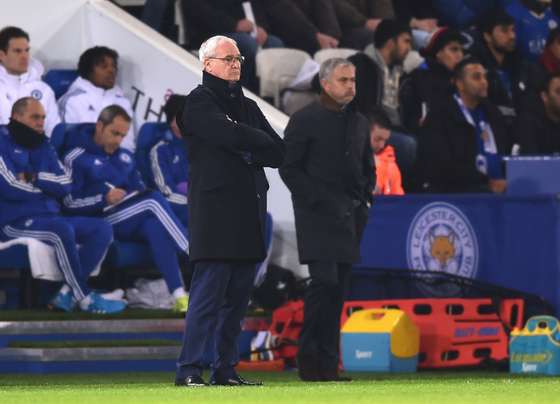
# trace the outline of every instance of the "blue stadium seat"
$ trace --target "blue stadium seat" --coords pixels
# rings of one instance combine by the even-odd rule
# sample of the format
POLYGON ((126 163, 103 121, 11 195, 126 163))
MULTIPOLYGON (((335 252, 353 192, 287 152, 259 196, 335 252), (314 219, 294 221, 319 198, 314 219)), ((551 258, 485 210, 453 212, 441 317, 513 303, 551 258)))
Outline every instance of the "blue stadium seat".
POLYGON ((65 94, 70 86, 73 82, 78 76, 78 72, 76 70, 60 69, 49 70, 43 77, 43 80, 52 88, 55 94, 56 99, 60 98, 61 96, 65 94))
POLYGON ((85 131, 89 128, 93 129, 96 125, 93 123, 73 123, 69 124, 65 123, 59 123, 54 129, 51 135, 50 142, 54 148, 60 158, 72 147, 74 147, 70 139, 75 136, 85 131))

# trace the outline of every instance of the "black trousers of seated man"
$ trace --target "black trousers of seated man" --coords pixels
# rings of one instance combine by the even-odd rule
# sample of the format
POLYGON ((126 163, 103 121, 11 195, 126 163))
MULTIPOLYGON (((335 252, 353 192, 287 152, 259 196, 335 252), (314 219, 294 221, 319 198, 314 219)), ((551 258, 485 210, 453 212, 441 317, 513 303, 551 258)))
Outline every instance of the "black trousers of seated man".
POLYGON ((344 303, 345 296, 350 280, 352 264, 323 261, 309 263, 309 269, 311 281, 306 290, 304 298, 304 321, 298 344, 298 366, 301 374, 310 379, 321 379, 330 378, 338 374, 340 330, 340 319, 344 303))

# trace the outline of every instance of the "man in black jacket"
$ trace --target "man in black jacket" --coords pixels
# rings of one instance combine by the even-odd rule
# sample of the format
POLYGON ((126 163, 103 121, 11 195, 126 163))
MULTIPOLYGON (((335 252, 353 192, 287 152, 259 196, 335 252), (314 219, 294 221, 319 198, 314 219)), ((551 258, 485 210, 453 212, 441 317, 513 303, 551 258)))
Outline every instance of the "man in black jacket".
POLYGON ((522 111, 515 125, 515 139, 519 142, 521 154, 528 155, 537 155, 560 154, 560 72, 545 78, 545 82, 541 90, 539 99, 522 111))
POLYGON ((457 93, 442 100, 442 104, 430 111, 426 119, 426 123, 420 132, 419 143, 418 169, 423 190, 427 192, 437 193, 494 192, 499 193, 505 190, 505 182, 501 167, 501 156, 509 152, 511 147, 504 121, 498 109, 487 100, 488 88, 485 69, 477 59, 467 58, 458 64, 454 79, 457 93))
POLYGON ((205 384, 202 378, 203 356, 207 340, 214 333, 216 350, 210 384, 237 386, 251 384, 237 375, 234 368, 238 361, 237 338, 241 330, 240 323, 245 314, 251 291, 257 263, 265 258, 264 230, 265 226, 267 181, 263 167, 277 167, 282 164, 284 153, 283 141, 273 130, 255 102, 245 97, 239 84, 242 58, 234 41, 227 37, 215 36, 203 43, 200 50, 200 58, 203 64, 203 83, 188 95, 181 118, 178 123, 187 145, 189 165, 189 213, 191 242, 189 254, 194 266, 183 346, 178 363, 176 385, 199 386, 205 384))
POLYGON ((355 96, 355 67, 346 59, 330 59, 322 64, 319 75, 322 91, 320 101, 300 110, 291 117, 285 132, 287 155, 280 172, 282 178, 292 193, 300 263, 309 265, 311 281, 305 293, 304 323, 299 342, 298 367, 300 378, 307 381, 336 381, 347 380, 338 376, 340 317, 346 288, 350 275, 352 264, 358 261, 361 236, 367 220, 372 191, 375 183, 374 167, 369 141, 368 123, 364 116, 349 109, 348 104, 355 96))

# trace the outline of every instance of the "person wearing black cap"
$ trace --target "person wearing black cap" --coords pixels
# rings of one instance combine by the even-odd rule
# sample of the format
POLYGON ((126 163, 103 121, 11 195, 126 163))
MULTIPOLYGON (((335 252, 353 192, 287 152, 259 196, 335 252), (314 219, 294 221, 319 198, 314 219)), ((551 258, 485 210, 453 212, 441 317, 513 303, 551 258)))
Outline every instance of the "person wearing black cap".
POLYGON ((485 18, 480 27, 482 39, 473 49, 471 54, 480 60, 487 71, 488 77, 488 99, 497 106, 509 125, 512 125, 514 118, 522 107, 523 102, 526 97, 531 81, 534 76, 534 69, 531 64, 523 59, 516 49, 516 32, 513 18, 503 10, 498 10, 485 18))
POLYGON ((427 46, 419 52, 427 60, 403 80, 400 91, 400 112, 403 125, 413 133, 417 133, 433 103, 440 100, 451 92, 453 71, 458 63, 462 60, 464 55, 463 46, 466 38, 458 31, 443 26, 433 34, 427 46))

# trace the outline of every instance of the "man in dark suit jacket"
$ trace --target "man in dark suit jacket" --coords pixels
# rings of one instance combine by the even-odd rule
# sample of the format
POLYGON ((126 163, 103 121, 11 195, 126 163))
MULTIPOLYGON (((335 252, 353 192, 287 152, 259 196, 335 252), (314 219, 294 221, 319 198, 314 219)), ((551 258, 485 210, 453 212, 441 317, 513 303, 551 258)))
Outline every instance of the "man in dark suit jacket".
POLYGON ((506 185, 501 164, 501 157, 511 151, 512 142, 507 131, 505 122, 498 108, 487 100, 488 92, 488 82, 486 78, 486 70, 476 58, 466 58, 456 66, 454 78, 456 93, 441 100, 441 104, 435 107, 428 113, 425 124, 420 132, 417 171, 420 178, 420 185, 423 191, 432 193, 503 192, 506 185))
POLYGON ((285 133, 287 153, 285 162, 280 171, 282 178, 292 193, 300 263, 309 265, 311 281, 305 293, 304 323, 299 342, 298 367, 300 378, 307 381, 338 381, 349 380, 338 376, 340 317, 352 264, 358 261, 361 236, 366 223, 375 179, 369 136, 368 122, 364 116, 351 110, 348 105, 355 95, 355 67, 347 59, 330 59, 322 64, 319 75, 322 88, 321 100, 295 113, 290 120, 285 133))
POLYGON ((251 291, 257 263, 265 258, 264 233, 268 184, 263 167, 280 167, 284 156, 284 143, 269 124, 255 102, 244 96, 239 81, 243 59, 234 41, 226 37, 216 35, 201 45, 200 56, 204 68, 203 83, 188 95, 181 118, 178 123, 187 145, 190 179, 188 193, 191 242, 189 254, 194 266, 183 346, 178 363, 176 385, 199 386, 205 384, 202 378, 203 356, 207 340, 214 334, 216 351, 210 383, 220 385, 241 385, 252 384, 238 376, 234 369, 238 361, 237 338, 241 330, 240 323, 245 314, 251 291))

